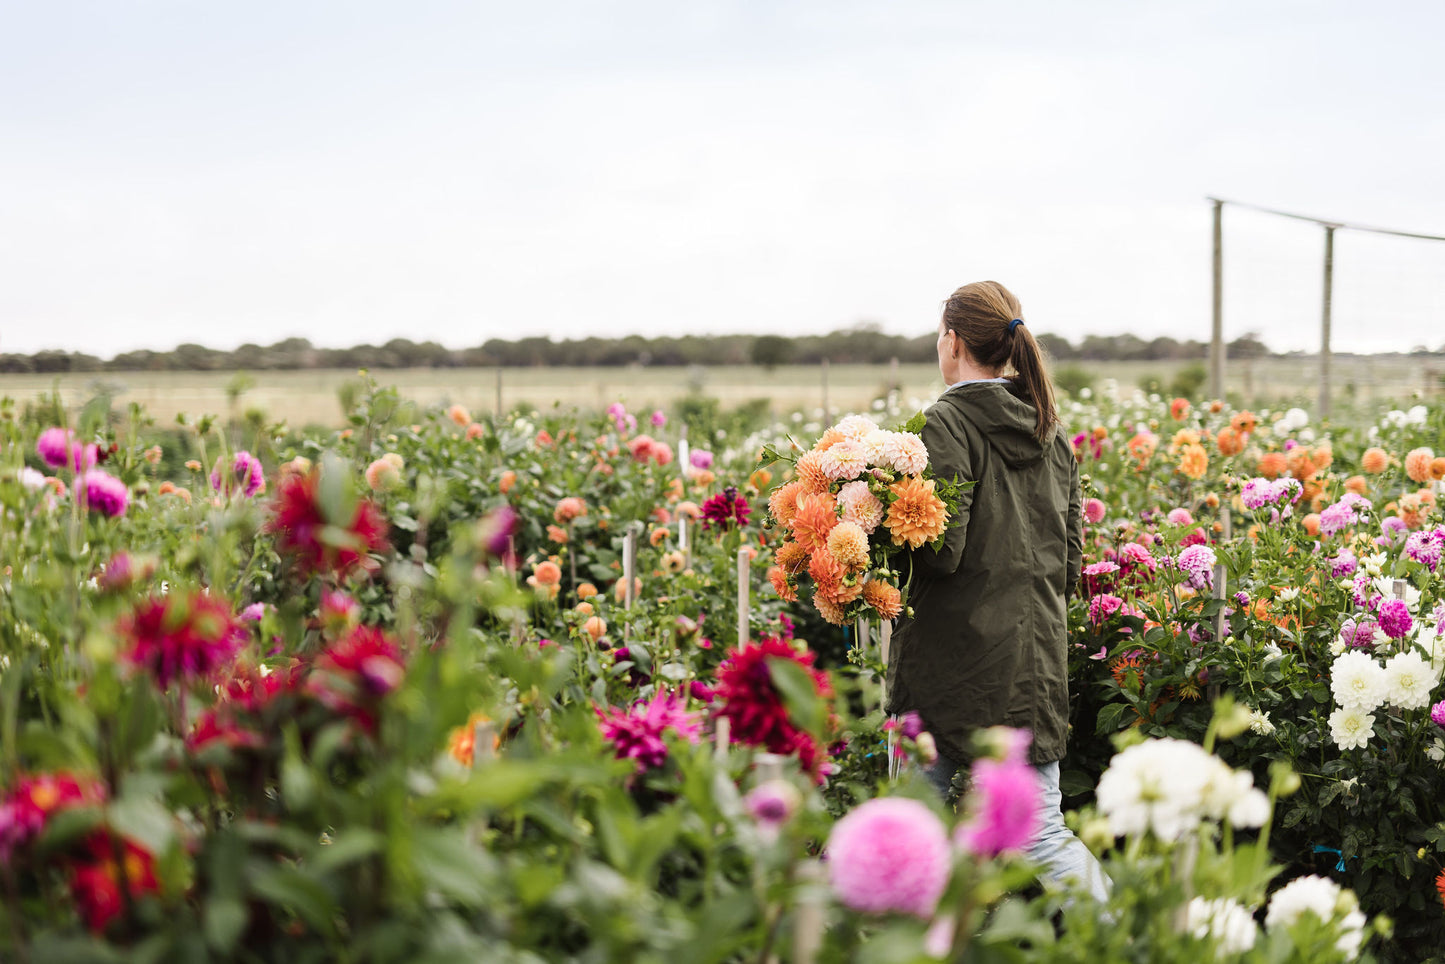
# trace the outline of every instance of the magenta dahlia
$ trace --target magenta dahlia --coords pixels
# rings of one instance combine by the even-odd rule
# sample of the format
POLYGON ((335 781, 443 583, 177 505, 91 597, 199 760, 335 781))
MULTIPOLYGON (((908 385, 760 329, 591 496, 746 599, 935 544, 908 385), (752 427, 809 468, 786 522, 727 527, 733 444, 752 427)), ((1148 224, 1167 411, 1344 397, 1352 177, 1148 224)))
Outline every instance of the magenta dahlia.
POLYGON ((129 664, 146 669, 162 691, 176 681, 188 682, 208 677, 217 669, 229 664, 249 636, 225 602, 204 593, 176 591, 164 596, 154 596, 139 603, 131 614, 120 620, 120 634, 129 642, 121 655, 129 664))

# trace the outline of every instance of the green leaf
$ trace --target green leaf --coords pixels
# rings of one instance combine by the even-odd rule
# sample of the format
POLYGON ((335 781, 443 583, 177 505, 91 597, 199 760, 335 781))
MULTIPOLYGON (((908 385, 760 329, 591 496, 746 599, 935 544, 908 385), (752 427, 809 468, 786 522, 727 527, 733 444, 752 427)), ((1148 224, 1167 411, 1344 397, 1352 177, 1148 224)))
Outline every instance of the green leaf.
POLYGON ((919 411, 906 422, 903 426, 902 431, 915 434, 921 433, 927 422, 926 415, 923 411, 919 411))
POLYGON ((214 897, 207 901, 204 922, 204 927, 206 942, 213 949, 223 954, 229 954, 234 948, 245 928, 249 918, 245 904, 239 899, 228 897, 214 897))
POLYGON ((826 717, 826 708, 823 701, 817 694, 815 681, 807 669, 794 660, 778 657, 770 657, 766 660, 773 682, 795 722, 811 733, 821 733, 826 717))
POLYGON ((329 935, 333 933, 338 909, 332 897, 322 885, 296 868, 283 865, 264 864, 256 862, 249 869, 250 892, 258 897, 291 910, 318 931, 329 935))
POLYGON ((318 874, 326 874, 380 852, 385 841, 380 834, 369 829, 357 827, 340 831, 332 838, 331 843, 318 846, 310 862, 311 869, 318 874))
POLYGON ((466 841, 461 831, 453 829, 443 830, 426 829, 418 832, 413 838, 412 854, 415 869, 419 877, 435 890, 461 903, 471 906, 481 906, 488 898, 488 881, 496 874, 492 858, 484 851, 466 841))

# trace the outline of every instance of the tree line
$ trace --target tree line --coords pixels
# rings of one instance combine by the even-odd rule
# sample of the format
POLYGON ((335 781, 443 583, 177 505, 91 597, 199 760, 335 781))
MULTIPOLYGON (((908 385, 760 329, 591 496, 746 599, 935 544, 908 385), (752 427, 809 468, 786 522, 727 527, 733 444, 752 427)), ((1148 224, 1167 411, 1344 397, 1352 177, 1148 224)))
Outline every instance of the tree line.
MULTIPOLYGON (((379 346, 366 344, 345 348, 320 347, 299 336, 264 346, 248 343, 231 351, 184 343, 170 351, 139 350, 120 353, 107 360, 79 352, 43 351, 32 354, 0 354, 0 373, 51 373, 125 371, 257 371, 315 369, 361 369, 578 366, 587 367, 646 366, 819 364, 824 358, 835 364, 883 364, 896 357, 901 363, 928 363, 935 360, 935 334, 910 337, 884 333, 877 324, 865 323, 823 335, 688 335, 673 337, 584 338, 555 341, 547 337, 526 337, 514 340, 492 339, 474 348, 450 349, 432 340, 418 343, 399 337, 379 346)), ((1205 342, 1164 337, 1146 339, 1133 335, 1085 335, 1077 342, 1053 333, 1039 333, 1036 340, 1055 361, 1115 361, 1204 360, 1209 352, 1205 342)), ((1255 334, 1248 334, 1227 344, 1230 358, 1266 357, 1273 353, 1255 334)))

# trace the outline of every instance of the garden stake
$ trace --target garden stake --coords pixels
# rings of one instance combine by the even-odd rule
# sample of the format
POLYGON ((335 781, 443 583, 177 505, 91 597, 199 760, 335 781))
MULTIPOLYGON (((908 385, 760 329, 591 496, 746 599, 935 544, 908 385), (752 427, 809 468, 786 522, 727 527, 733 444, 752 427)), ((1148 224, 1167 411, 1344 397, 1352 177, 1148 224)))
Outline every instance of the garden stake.
POLYGON ((801 884, 794 925, 792 961, 796 964, 813 964, 821 947, 824 925, 823 901, 821 891, 825 876, 820 862, 810 860, 798 865, 798 877, 801 884))
POLYGON ((748 579, 750 559, 747 547, 740 547, 738 551, 737 564, 738 587, 737 591, 738 611, 737 629, 738 637, 737 645, 740 650, 746 643, 749 637, 749 618, 748 579))
POLYGON ((730 719, 726 717, 718 717, 715 726, 715 757, 718 762, 726 761, 730 739, 730 719))

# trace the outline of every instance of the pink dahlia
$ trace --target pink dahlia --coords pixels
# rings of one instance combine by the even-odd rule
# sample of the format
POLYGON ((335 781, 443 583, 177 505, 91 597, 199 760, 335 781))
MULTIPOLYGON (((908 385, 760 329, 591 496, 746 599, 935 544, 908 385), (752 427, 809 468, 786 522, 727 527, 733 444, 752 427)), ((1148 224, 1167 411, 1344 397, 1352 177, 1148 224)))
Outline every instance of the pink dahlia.
POLYGON ((1423 565, 1433 573, 1438 567, 1442 558, 1442 550, 1445 550, 1445 526, 1438 526, 1431 530, 1423 530, 1413 533, 1407 538, 1404 549, 1406 556, 1412 560, 1423 565))
POLYGON ((53 427, 41 433, 37 440, 36 447, 37 454, 50 466, 54 468, 68 467, 77 472, 92 468, 99 460, 99 447, 95 444, 82 444, 76 441, 75 434, 72 430, 53 427))
POLYGON ((98 804, 105 799, 105 785, 91 779, 82 779, 64 771, 20 777, 0 804, 0 858, 8 862, 16 849, 38 836, 52 815, 73 807, 98 804))
POLYGON ((211 474, 210 481, 213 490, 230 492, 234 490, 248 497, 253 496, 264 489, 265 483, 264 470, 259 460, 246 450, 237 451, 232 461, 229 477, 222 474, 219 464, 211 474))
POLYGON ((671 693, 660 690, 649 702, 638 702, 627 708, 595 708, 603 738, 612 744, 616 759, 634 759, 638 773, 661 767, 667 760, 668 750, 664 737, 668 732, 695 745, 700 740, 700 714, 685 712, 685 700, 671 693))
POLYGON ((1082 508, 1082 514, 1085 521, 1090 524, 1096 524, 1104 519, 1106 512, 1105 502, 1097 498, 1089 498, 1084 501, 1082 508))
POLYGON ((1400 639, 1407 635, 1413 627, 1413 619, 1404 600, 1390 599, 1380 605, 1377 616, 1381 630, 1392 639, 1400 639))
POLYGON ((1186 574, 1190 585, 1199 590, 1213 589, 1216 555, 1213 549, 1205 545, 1193 545, 1183 550, 1178 556, 1177 563, 1180 570, 1186 574))
POLYGON ((76 495, 81 504, 111 517, 117 517, 125 513, 129 500, 129 492, 124 482, 99 469, 90 469, 83 472, 77 479, 75 485, 76 495))
POLYGON ((865 481, 852 481, 840 487, 837 497, 837 504, 842 510, 842 520, 857 524, 866 533, 871 535, 884 516, 884 505, 871 491, 865 481))
POLYGON ((1013 732, 1022 736, 1002 761, 982 757, 973 764, 970 797, 971 818, 956 829, 953 841, 966 852, 990 856, 1008 852, 1021 853, 1031 845, 1041 830, 1039 816, 1040 789, 1034 769, 1027 763, 1026 756, 1029 734, 1022 730, 1013 732))
POLYGON ((1432 706, 1431 713, 1431 720, 1438 726, 1445 728, 1445 699, 1432 706))
POLYGON ((947 884, 951 870, 951 854, 944 825, 932 810, 917 800, 891 797, 868 800, 846 815, 833 827, 826 849, 831 886, 841 902, 852 909, 872 913, 903 913, 925 918, 932 914, 947 884))
POLYGON ((1115 563, 1108 560, 1084 566, 1083 573, 1084 591, 1086 596, 1092 597, 1109 591, 1115 588, 1116 577, 1121 568, 1115 563))
POLYGON ((801 805, 802 798, 797 788, 785 779, 773 779, 762 783, 751 790, 743 799, 744 806, 765 839, 775 839, 781 829, 791 818, 801 805))
POLYGON ((188 682, 208 677, 216 670, 229 664, 246 642, 249 635, 223 601, 202 592, 177 592, 162 596, 154 596, 139 603, 131 614, 121 620, 118 631, 129 642, 121 654, 127 662, 150 673, 159 689, 166 691, 174 681, 188 682))

